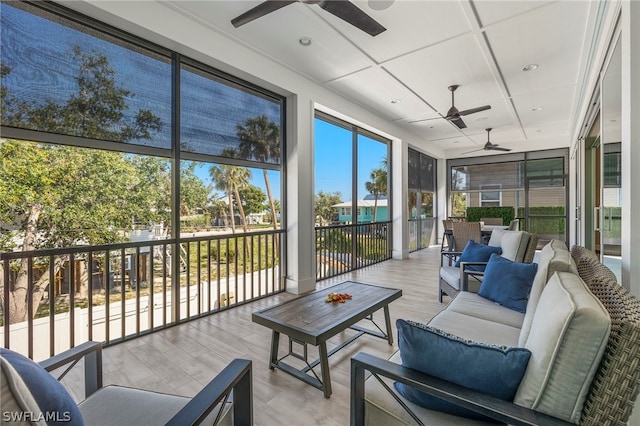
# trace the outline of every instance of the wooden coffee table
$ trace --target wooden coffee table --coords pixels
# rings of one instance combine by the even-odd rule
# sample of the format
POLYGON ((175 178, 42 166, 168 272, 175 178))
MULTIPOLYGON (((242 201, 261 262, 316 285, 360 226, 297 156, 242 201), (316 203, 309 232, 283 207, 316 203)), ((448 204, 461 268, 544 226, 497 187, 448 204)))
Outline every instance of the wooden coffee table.
POLYGON ((387 340, 390 346, 393 340, 388 304, 402 296, 402 290, 347 281, 343 283, 316 291, 275 306, 252 314, 252 321, 272 329, 272 337, 269 369, 277 368, 290 374, 323 391, 325 398, 329 398, 332 392, 331 387, 328 358, 330 356, 364 334, 368 334, 387 340), (354 329, 357 333, 327 352, 327 340, 346 329, 354 329), (280 332, 289 337, 289 351, 282 358, 278 358, 278 352, 280 332), (325 301, 330 292, 337 293, 348 293, 353 297, 343 303, 325 301), (373 313, 382 308, 384 310, 385 324, 385 332, 373 321, 373 313), (289 355, 305 362, 306 367, 299 369, 283 361, 289 355), (309 363, 307 347, 309 344, 318 347, 319 358, 309 363), (377 330, 369 329, 355 324, 364 319, 372 321, 377 330), (321 372, 320 377, 313 370, 319 363, 321 372), (302 353, 294 351, 294 344, 301 348, 302 353))

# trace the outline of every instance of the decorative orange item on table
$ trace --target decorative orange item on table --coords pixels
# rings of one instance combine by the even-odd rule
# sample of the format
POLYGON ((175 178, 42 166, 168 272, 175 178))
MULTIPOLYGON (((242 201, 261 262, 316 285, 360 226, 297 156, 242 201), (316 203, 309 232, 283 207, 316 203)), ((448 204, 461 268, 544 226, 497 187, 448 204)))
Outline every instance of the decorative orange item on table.
POLYGON ((327 296, 326 302, 334 302, 345 303, 346 299, 351 299, 352 297, 350 294, 346 293, 329 293, 327 296))

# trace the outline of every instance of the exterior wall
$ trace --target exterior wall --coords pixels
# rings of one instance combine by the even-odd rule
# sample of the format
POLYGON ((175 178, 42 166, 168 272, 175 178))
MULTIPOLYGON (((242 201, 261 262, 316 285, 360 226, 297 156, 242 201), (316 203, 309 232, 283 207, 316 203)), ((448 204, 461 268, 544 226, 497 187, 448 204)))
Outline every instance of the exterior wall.
MULTIPOLYGON (((372 222, 374 218, 373 213, 373 207, 364 206, 362 207, 358 207, 357 222, 372 222)), ((351 207, 337 207, 338 215, 338 220, 341 222, 352 222, 351 207)), ((376 221, 380 222, 389 220, 388 207, 386 206, 377 206, 376 213, 376 221)))

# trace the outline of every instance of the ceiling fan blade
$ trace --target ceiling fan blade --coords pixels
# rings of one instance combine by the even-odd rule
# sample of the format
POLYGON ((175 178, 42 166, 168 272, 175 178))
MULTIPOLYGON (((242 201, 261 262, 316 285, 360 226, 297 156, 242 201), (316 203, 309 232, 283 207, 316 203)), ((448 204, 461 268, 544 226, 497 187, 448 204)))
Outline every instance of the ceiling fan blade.
POLYGON ((370 36, 375 36, 387 30, 386 28, 372 18, 352 3, 350 1, 340 0, 324 0, 319 3, 319 6, 328 12, 369 34, 370 36))
POLYGON ((462 118, 458 117, 459 118, 449 118, 449 122, 450 120, 454 125, 460 129, 463 129, 467 127, 462 118))
POLYGON ((490 105, 486 105, 484 106, 478 107, 461 111, 457 112, 459 113, 459 115, 463 116, 491 109, 491 107, 490 105))
POLYGON ((497 145, 493 145, 490 147, 485 149, 491 150, 504 151, 511 151, 511 149, 507 148, 500 147, 497 145))
POLYGON ((254 20, 277 10, 290 4, 298 2, 296 0, 268 0, 263 2, 246 12, 231 20, 232 25, 237 28, 238 27, 246 24, 254 20))

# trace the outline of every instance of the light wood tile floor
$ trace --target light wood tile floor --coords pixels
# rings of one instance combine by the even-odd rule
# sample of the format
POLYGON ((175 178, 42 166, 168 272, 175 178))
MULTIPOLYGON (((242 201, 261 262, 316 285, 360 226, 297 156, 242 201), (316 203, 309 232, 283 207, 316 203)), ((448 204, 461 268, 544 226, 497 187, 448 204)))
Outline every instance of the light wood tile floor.
MULTIPOLYGON (((363 336, 329 358, 333 393, 330 399, 324 399, 322 392, 281 371, 270 371, 268 365, 271 330, 251 321, 251 313, 297 296, 288 293, 281 294, 104 349, 103 358, 105 384, 116 384, 188 396, 194 395, 234 358, 252 359, 253 365, 254 424, 259 426, 306 425, 349 425, 350 358, 360 350, 386 358, 397 350, 397 345, 389 346, 386 341, 370 336, 363 336)), ((319 288, 350 280, 403 289, 403 296, 389 305, 396 343, 395 319, 402 318, 426 322, 445 306, 437 301, 439 246, 412 253, 407 260, 392 260, 318 283, 319 288)), ((82 388, 72 374, 65 384, 74 390, 82 388)), ((373 315, 379 325, 384 326, 382 311, 373 315)), ((282 336, 280 354, 284 353, 288 340, 282 336)), ((317 353, 316 348, 310 347, 310 352, 315 359, 317 353)), ((333 338, 336 343, 341 334, 333 338)))

